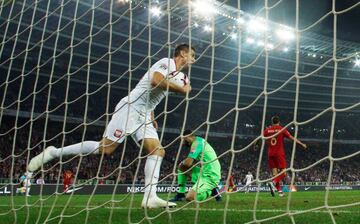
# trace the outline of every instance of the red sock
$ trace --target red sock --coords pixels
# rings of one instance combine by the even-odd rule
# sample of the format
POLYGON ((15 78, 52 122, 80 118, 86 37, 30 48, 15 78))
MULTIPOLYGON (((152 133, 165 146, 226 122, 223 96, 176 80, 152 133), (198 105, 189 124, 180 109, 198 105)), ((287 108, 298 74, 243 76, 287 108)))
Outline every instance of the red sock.
POLYGON ((229 182, 229 186, 233 187, 234 185, 233 176, 230 176, 229 182))
POLYGON ((279 182, 275 183, 275 186, 278 191, 278 192, 282 192, 282 189, 279 182))
POLYGON ((283 173, 277 177, 273 179, 273 184, 274 182, 276 189, 279 191, 277 192, 282 192, 282 189, 280 185, 280 181, 287 175, 284 173, 283 173))
POLYGON ((231 174, 229 181, 229 188, 230 188, 234 191, 236 191, 236 185, 235 185, 233 176, 231 174))
POLYGON ((282 174, 273 179, 273 181, 275 184, 278 183, 286 176, 285 173, 282 174))

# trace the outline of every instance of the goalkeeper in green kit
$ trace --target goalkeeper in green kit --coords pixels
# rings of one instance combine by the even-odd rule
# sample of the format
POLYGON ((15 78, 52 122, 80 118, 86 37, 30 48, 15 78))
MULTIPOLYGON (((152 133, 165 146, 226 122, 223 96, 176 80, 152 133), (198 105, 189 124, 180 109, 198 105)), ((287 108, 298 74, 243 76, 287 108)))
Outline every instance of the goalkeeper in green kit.
POLYGON ((180 163, 178 174, 178 182, 179 190, 177 194, 171 201, 183 201, 186 197, 186 200, 191 201, 196 199, 198 201, 202 201, 206 199, 211 196, 215 196, 216 201, 221 201, 221 195, 220 195, 217 187, 220 181, 221 175, 221 168, 215 152, 211 145, 202 138, 197 136, 193 135, 191 130, 185 130, 183 140, 184 144, 190 147, 190 151, 186 159, 180 163), (187 180, 187 176, 186 175, 190 172, 182 173, 189 170, 191 168, 192 181, 193 185, 191 189, 185 197, 185 192, 187 180), (196 166, 192 165, 197 163, 200 162, 200 164, 196 166))

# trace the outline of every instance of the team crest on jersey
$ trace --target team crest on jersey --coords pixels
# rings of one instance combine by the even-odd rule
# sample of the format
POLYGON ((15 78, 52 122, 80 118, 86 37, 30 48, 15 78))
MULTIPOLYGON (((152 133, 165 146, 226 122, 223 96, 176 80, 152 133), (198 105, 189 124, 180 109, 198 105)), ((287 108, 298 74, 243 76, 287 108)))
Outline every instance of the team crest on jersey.
POLYGON ((171 78, 175 77, 179 72, 178 71, 174 71, 174 72, 169 73, 168 77, 171 78))
POLYGON ((123 131, 118 129, 116 129, 114 133, 114 136, 117 138, 121 138, 123 131))
POLYGON ((161 64, 160 67, 161 68, 165 70, 169 69, 167 68, 169 67, 165 64, 161 64))

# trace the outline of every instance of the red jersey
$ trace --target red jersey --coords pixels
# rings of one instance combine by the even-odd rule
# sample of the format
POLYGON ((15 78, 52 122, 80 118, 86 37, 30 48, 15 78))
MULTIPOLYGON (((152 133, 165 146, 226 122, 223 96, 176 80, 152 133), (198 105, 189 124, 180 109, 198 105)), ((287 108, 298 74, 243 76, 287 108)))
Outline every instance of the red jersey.
POLYGON ((66 192, 67 192, 68 189, 70 184, 71 184, 73 178, 73 174, 72 171, 68 170, 66 170, 63 174, 63 191, 66 192))
POLYGON ((73 174, 72 171, 68 170, 66 170, 63 175, 64 182, 71 182, 72 178, 73 178, 73 174))
POLYGON ((285 129, 282 131, 283 127, 279 125, 274 125, 267 127, 264 131, 264 136, 267 137, 272 136, 279 132, 281 132, 275 136, 266 140, 268 147, 268 155, 284 155, 284 138, 290 138, 291 136, 291 134, 285 129))

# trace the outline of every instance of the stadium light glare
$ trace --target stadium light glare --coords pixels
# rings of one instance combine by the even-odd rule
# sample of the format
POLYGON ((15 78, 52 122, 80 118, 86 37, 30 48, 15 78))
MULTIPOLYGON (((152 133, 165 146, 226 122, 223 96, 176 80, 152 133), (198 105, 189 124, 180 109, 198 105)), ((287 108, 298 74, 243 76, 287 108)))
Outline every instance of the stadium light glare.
POLYGON ((198 26, 200 25, 196 22, 192 25, 196 28, 200 27, 198 26))
POLYGON ((355 59, 354 64, 355 67, 360 67, 360 58, 356 58, 358 59, 355 59))
POLYGON ((253 19, 252 21, 251 19, 247 25, 247 29, 251 32, 263 32, 267 30, 267 27, 265 23, 257 19, 253 19))
POLYGON ((267 51, 268 50, 270 50, 274 49, 274 45, 270 43, 269 42, 266 46, 267 51))
POLYGON ((295 38, 295 34, 292 31, 284 29, 280 29, 276 31, 276 35, 279 36, 277 37, 283 41, 290 41, 294 39, 295 38))
POLYGON ((313 54, 312 57, 315 58, 318 56, 315 54, 313 54))
POLYGON ((245 22, 246 21, 242 18, 240 17, 236 19, 237 23, 240 24, 244 24, 245 22))
POLYGON ((264 46, 264 42, 262 41, 258 41, 257 44, 259 46, 264 46))
POLYGON ((212 16, 212 15, 216 13, 216 10, 213 3, 213 0, 198 0, 196 1, 191 3, 194 9, 194 14, 198 16, 205 17, 203 18, 208 18, 212 16))
POLYGON ((209 25, 205 25, 204 27, 204 31, 207 32, 211 32, 212 30, 212 29, 209 25))
POLYGON ((288 52, 289 50, 286 46, 284 49, 283 47, 283 52, 288 52))
POLYGON ((237 34, 236 33, 232 33, 231 32, 230 37, 232 40, 236 40, 237 38, 237 34))
POLYGON ((161 9, 159 7, 155 6, 154 6, 150 8, 150 12, 153 16, 158 17, 162 14, 161 9))
POLYGON ((253 38, 247 38, 246 41, 246 43, 252 44, 256 42, 255 41, 253 38))

